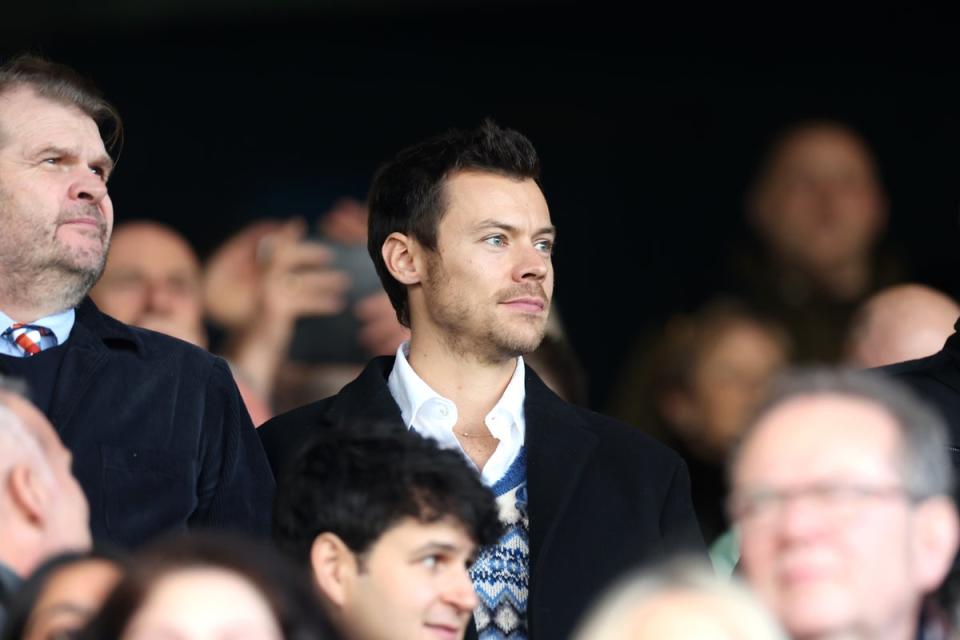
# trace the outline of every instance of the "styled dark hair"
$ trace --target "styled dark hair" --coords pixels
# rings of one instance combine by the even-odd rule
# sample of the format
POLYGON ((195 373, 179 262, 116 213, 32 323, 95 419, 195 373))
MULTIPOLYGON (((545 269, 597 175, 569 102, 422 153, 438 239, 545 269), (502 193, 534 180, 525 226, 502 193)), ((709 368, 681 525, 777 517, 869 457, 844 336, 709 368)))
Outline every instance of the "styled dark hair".
POLYGON ((384 532, 408 516, 423 522, 434 522, 450 517, 461 523, 475 543, 481 546, 495 543, 502 532, 494 497, 459 452, 441 449, 434 441, 423 438, 419 434, 385 425, 353 425, 325 429, 311 440, 288 467, 278 482, 273 515, 273 535, 278 548, 300 563, 309 566, 311 548, 316 536, 326 532, 336 534, 355 554, 362 554, 371 548, 384 532))
POLYGON ((458 172, 472 170, 493 173, 518 180, 533 179, 539 183, 540 163, 534 147, 526 137, 515 130, 502 128, 487 118, 478 128, 470 130, 452 130, 404 149, 379 169, 374 177, 369 196, 369 218, 368 249, 384 287, 402 324, 409 326, 409 308, 406 286, 394 279, 386 268, 381 251, 386 238, 392 233, 398 232, 411 236, 427 249, 434 250, 437 245, 437 228, 446 206, 443 190, 445 180, 458 172))
POLYGON ((316 592, 307 570, 295 566, 270 546, 224 533, 196 532, 164 539, 149 546, 133 557, 132 566, 105 602, 101 610, 79 635, 79 640, 102 640, 106 638, 121 638, 130 621, 150 595, 151 591, 163 578, 180 571, 201 568, 221 569, 236 574, 250 583, 267 602, 286 640, 327 640, 338 637, 323 616, 316 592))
POLYGON ((128 556, 121 550, 110 547, 98 547, 90 551, 70 551, 61 553, 49 558, 37 567, 30 576, 17 590, 11 599, 8 607, 6 624, 0 630, 1 640, 19 640, 25 636, 35 607, 51 580, 62 570, 83 563, 97 561, 107 562, 117 567, 121 574, 125 572, 129 566, 128 556))
MULTIPOLYGON (((119 155, 123 137, 123 128, 122 121, 116 108, 104 99, 98 89, 88 80, 71 68, 30 54, 20 54, 0 66, 0 95, 23 86, 27 86, 33 89, 37 95, 64 105, 75 106, 92 119, 98 126, 107 151, 115 158, 119 155)), ((4 137, 2 123, 0 121, 0 145, 4 137)))

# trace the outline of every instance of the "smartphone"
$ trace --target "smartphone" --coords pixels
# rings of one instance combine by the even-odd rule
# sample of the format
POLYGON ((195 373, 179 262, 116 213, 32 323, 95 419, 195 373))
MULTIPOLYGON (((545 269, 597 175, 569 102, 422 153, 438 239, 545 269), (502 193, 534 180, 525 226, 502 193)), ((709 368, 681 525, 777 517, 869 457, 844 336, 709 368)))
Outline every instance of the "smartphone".
POLYGON ((383 290, 378 275, 365 245, 345 245, 326 240, 310 240, 320 242, 334 253, 334 259, 330 267, 347 273, 351 283, 346 296, 346 305, 342 311, 333 315, 299 318, 295 325, 288 357, 294 361, 304 363, 365 363, 371 357, 358 342, 360 324, 352 308, 361 299, 383 290))

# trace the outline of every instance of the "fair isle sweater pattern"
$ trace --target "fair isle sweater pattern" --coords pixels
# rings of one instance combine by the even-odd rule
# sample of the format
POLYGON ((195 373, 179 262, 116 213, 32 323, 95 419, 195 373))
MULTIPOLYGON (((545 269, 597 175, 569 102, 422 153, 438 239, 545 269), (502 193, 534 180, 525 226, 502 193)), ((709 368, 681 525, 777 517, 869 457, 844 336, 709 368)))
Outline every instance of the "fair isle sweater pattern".
POLYGON ((480 640, 528 640, 526 616, 529 578, 529 522, 527 509, 526 462, 525 448, 521 447, 517 456, 502 478, 490 488, 496 497, 500 518, 506 529, 497 544, 482 548, 469 572, 481 602, 473 613, 480 640))

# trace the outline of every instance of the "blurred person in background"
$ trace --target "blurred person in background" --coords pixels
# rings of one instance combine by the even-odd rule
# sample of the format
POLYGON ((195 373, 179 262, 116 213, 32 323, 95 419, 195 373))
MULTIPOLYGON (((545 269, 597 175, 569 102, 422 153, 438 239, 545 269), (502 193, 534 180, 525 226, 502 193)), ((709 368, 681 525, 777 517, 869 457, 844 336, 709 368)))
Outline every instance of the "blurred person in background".
POLYGON ((806 121, 795 124, 777 136, 769 148, 746 198, 747 220, 760 245, 735 257, 727 286, 760 311, 783 324, 792 339, 797 361, 833 363, 840 360, 847 325, 856 307, 871 293, 900 279, 899 267, 878 245, 887 224, 888 204, 873 155, 862 138, 846 125, 829 121, 806 121))
POLYGON ((116 109, 84 78, 70 68, 24 54, 0 66, 0 273, 0 372, 25 379, 35 405, 47 415, 73 457, 73 471, 89 501, 91 530, 96 540, 132 547, 167 530, 200 527, 226 528, 267 535, 274 478, 226 363, 201 349, 159 333, 126 325, 101 312, 87 295, 104 270, 115 216, 108 186, 115 164, 107 149, 117 153, 123 125, 116 109))
MULTIPOLYGON (((90 293, 91 298, 104 313, 124 323, 160 332, 184 340, 204 349, 208 348, 207 332, 203 320, 202 273, 198 257, 186 239, 177 231, 157 221, 128 221, 116 226, 103 275, 90 293)), ((268 389, 254 383, 258 376, 231 362, 231 369, 245 405, 255 426, 264 422, 272 416, 268 400, 268 389)))
POLYGON ((839 638, 893 640, 947 637, 951 620, 935 608, 929 596, 942 583, 957 550, 960 533, 957 510, 949 495, 953 478, 943 421, 905 388, 875 373, 820 370, 789 375, 777 383, 752 421, 732 458, 730 512, 739 532, 742 574, 794 638, 839 638))
POLYGON ((101 609, 77 637, 84 640, 154 640, 158 638, 175 638, 179 640, 241 639, 260 640, 328 640, 336 637, 321 614, 319 601, 306 573, 296 568, 269 546, 226 535, 206 532, 189 534, 156 542, 132 557, 130 568, 105 601, 101 609))
POLYGON ((960 305, 946 294, 926 286, 917 284, 903 284, 883 289, 866 300, 856 313, 851 323, 845 346, 845 362, 856 368, 872 368, 927 357, 941 350, 960 316, 960 305))
POLYGON ((127 564, 126 556, 101 549, 95 549, 89 552, 68 552, 53 557, 40 566, 23 585, 12 601, 7 625, 0 636, 5 640, 58 640, 70 637, 84 627, 91 617, 98 612, 105 599, 125 572, 127 564))
POLYGON ((55 554, 65 551, 80 551, 88 549, 91 544, 87 501, 77 481, 71 473, 71 454, 63 445, 49 421, 31 403, 14 391, 12 384, 0 377, 0 519, 0 629, 4 627, 5 610, 24 579, 29 577, 39 565, 55 554))
POLYGON ((226 333, 221 350, 248 377, 252 385, 265 395, 277 411, 285 411, 335 393, 358 374, 368 357, 392 353, 410 333, 397 320, 365 251, 367 208, 355 199, 343 198, 319 218, 315 234, 301 218, 252 222, 228 239, 207 259, 204 270, 204 304, 209 320, 226 333))
POLYGON ((633 367, 620 381, 616 396, 616 414, 626 422, 639 425, 679 452, 690 469, 692 499, 705 540, 710 545, 729 528, 725 512, 727 488, 725 469, 728 453, 739 436, 751 412, 763 397, 770 381, 789 362, 790 346, 785 331, 778 325, 753 314, 743 305, 729 299, 718 299, 706 304, 695 313, 671 317, 646 352, 632 359, 633 367))
POLYGON ((659 640, 663 639, 698 640, 786 640, 786 636, 770 613, 739 580, 719 578, 709 567, 693 560, 677 559, 662 566, 642 572, 622 581, 601 598, 575 636, 573 640, 659 640))
POLYGON ((411 640, 437 638, 461 639, 479 601, 469 572, 483 569, 471 567, 481 547, 496 543, 502 530, 494 497, 457 452, 440 449, 437 443, 414 432, 396 431, 387 425, 352 424, 349 428, 328 430, 317 435, 280 477, 274 511, 274 538, 279 548, 302 566, 311 568, 329 616, 346 640, 411 640))

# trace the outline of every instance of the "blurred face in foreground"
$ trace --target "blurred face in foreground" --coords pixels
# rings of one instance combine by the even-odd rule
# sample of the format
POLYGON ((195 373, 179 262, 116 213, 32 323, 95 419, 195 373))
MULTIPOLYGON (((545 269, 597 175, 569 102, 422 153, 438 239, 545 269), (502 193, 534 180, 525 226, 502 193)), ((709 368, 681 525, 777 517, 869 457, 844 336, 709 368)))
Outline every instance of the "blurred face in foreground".
POLYGON ((426 523, 407 517, 386 531, 366 553, 355 556, 335 535, 323 534, 315 541, 312 552, 313 569, 321 591, 332 607, 331 615, 344 637, 353 640, 458 640, 462 637, 478 600, 467 570, 473 559, 476 545, 458 522, 448 519, 426 523))
POLYGON ((794 637, 821 637, 833 634, 878 638, 911 638, 915 631, 922 596, 935 588, 943 578, 956 549, 956 515, 950 499, 942 496, 916 501, 907 494, 898 466, 899 433, 891 415, 874 403, 850 396, 824 393, 788 399, 762 417, 744 445, 734 473, 731 512, 740 530, 743 568, 748 581, 794 637))
POLYGON ((57 570, 48 580, 36 602, 25 629, 24 640, 44 640, 63 637, 82 628, 99 609, 108 594, 121 576, 120 571, 113 563, 102 559, 90 559, 72 563, 57 570))
POLYGON ((121 640, 282 640, 283 634, 267 600, 252 584, 238 574, 219 568, 192 568, 172 572, 159 580, 131 619, 121 640))

